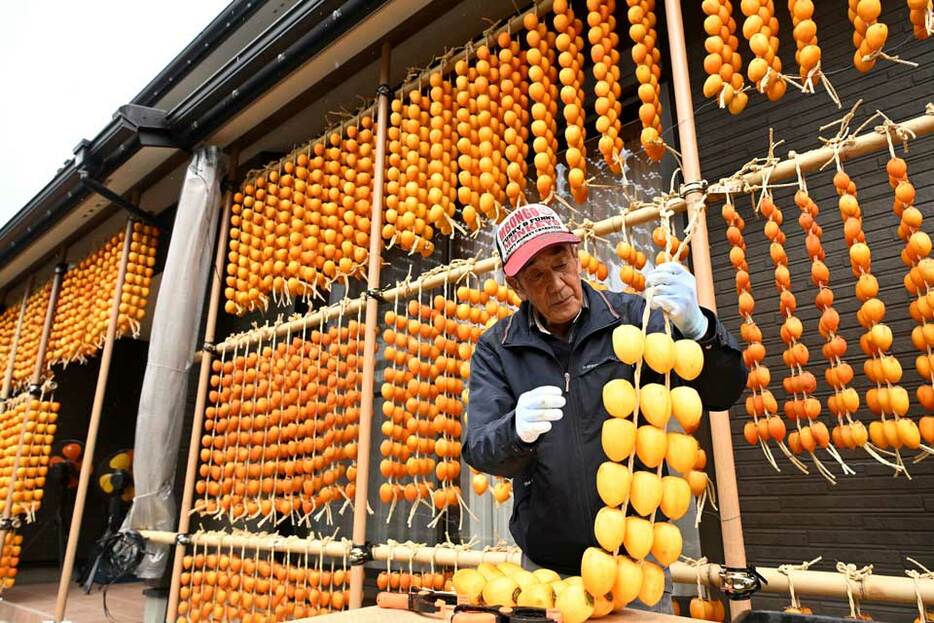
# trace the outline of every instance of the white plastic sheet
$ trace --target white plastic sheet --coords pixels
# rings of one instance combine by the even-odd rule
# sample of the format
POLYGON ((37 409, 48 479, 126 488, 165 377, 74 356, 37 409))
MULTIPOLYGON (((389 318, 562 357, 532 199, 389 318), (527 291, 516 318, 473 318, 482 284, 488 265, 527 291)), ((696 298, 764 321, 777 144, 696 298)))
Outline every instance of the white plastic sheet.
MULTIPOLYGON (((199 332, 206 287, 211 274, 221 199, 220 182, 226 169, 224 155, 215 147, 203 147, 196 151, 188 167, 181 193, 153 319, 146 371, 140 397, 134 449, 134 477, 136 493, 132 507, 123 525, 124 529, 175 530, 177 511, 174 496, 174 485, 180 438, 186 413, 189 373, 199 332)), ((146 555, 136 572, 141 579, 161 578, 168 558, 168 547, 149 544, 146 555)))

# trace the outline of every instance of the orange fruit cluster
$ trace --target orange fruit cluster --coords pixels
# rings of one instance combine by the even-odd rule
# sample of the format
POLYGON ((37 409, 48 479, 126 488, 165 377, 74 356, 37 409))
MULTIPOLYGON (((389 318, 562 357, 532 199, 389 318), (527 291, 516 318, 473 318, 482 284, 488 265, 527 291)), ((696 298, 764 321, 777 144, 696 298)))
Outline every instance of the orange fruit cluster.
POLYGON ((18 570, 18 565, 22 550, 23 536, 12 531, 6 531, 3 544, 0 550, 0 594, 5 589, 11 588, 15 585, 15 580, 18 570))
MULTIPOLYGON (((64 364, 94 356, 103 344, 111 313, 123 247, 125 232, 121 231, 74 266, 64 275, 51 331, 46 365, 64 364)), ((138 331, 140 321, 144 318, 154 270, 159 234, 156 227, 134 222, 125 280, 122 288, 117 329, 117 337, 138 331)))
POLYGON ((630 291, 637 292, 642 292, 645 288, 645 276, 641 271, 645 266, 647 259, 644 253, 637 250, 635 246, 629 242, 625 241, 621 241, 616 245, 615 252, 618 258, 624 263, 620 270, 620 279, 627 286, 630 291))
POLYGON ((0 367, 5 373, 12 350, 12 345, 14 337, 20 309, 20 305, 13 305, 5 309, 0 315, 0 367))
POLYGON ((459 303, 436 294, 430 306, 410 299, 403 313, 389 311, 385 313, 384 354, 387 364, 381 389, 383 416, 380 473, 387 480, 379 488, 380 501, 387 504, 431 499, 436 509, 458 505, 459 487, 452 484, 460 478, 461 433, 470 356, 486 324, 509 315, 518 299, 514 292, 492 279, 486 279, 481 290, 460 286, 456 293, 459 303))
MULTIPOLYGON (((900 220, 898 234, 905 244, 901 257, 908 270, 904 279, 904 285, 907 291, 914 299, 908 308, 917 325, 912 331, 912 343, 921 353, 916 360, 916 370, 923 382, 918 388, 916 394, 918 401, 928 414, 934 412, 934 322, 934 294, 931 289, 934 284, 934 260, 930 256, 932 245, 929 235, 921 230, 922 212, 915 206, 916 190, 908 178, 907 162, 900 158, 891 158, 886 166, 889 182, 894 191, 893 211, 900 220)), ((928 415, 922 418, 920 429, 925 442, 934 444, 934 417, 928 415)))
POLYGON ((639 109, 639 115, 643 128, 640 141, 646 153, 652 160, 659 161, 665 153, 664 144, 662 139, 660 93, 659 81, 661 75, 660 54, 657 50, 658 33, 656 29, 657 17, 655 10, 655 0, 626 0, 629 6, 627 17, 630 23, 629 35, 635 45, 643 45, 647 54, 633 52, 633 59, 636 64, 636 76, 639 83, 638 95, 642 103, 639 109))
POLYGON ((403 592, 415 591, 422 589, 441 591, 453 591, 453 572, 417 572, 413 573, 392 571, 381 571, 377 577, 377 587, 380 591, 403 592))
POLYGON ((210 552, 205 547, 205 552, 183 556, 176 623, 197 623, 201 621, 251 623, 272 623, 321 615, 345 609, 349 602, 349 572, 344 568, 326 570, 305 555, 287 554, 282 557, 284 563, 276 560, 274 552, 257 552, 252 556, 241 552, 214 550, 210 552))
POLYGON ((0 509, 4 510, 12 482, 13 494, 10 516, 18 516, 24 514, 33 515, 39 508, 43 496, 51 449, 57 427, 57 419, 60 406, 58 402, 28 398, 11 404, 8 410, 0 414, 0 493, 0 509), (22 434, 22 449, 18 448, 22 434), (16 453, 21 452, 18 464, 16 453), (13 478, 15 469, 15 483, 13 478))
POLYGON ((788 4, 793 24, 793 37, 796 43, 795 59, 799 66, 802 80, 806 83, 810 81, 810 86, 814 86, 820 81, 820 73, 818 68, 821 58, 821 50, 818 44, 816 24, 813 19, 814 5, 813 0, 789 0, 788 4))
POLYGON ((777 400, 768 388, 771 378, 770 370, 763 362, 766 353, 761 330, 753 319, 755 304, 746 255, 746 245, 743 234, 745 223, 733 204, 729 202, 724 204, 721 213, 727 225, 726 236, 731 246, 730 261, 736 272, 735 283, 738 299, 738 310, 743 322, 740 327, 740 335, 747 345, 743 352, 744 361, 748 369, 747 386, 752 392, 745 400, 746 413, 754 420, 744 425, 744 437, 751 446, 772 440, 783 444, 786 433, 785 422, 777 415, 778 409, 777 400))
POLYGON ((25 387, 35 371, 36 360, 51 293, 51 281, 49 281, 31 293, 27 301, 16 351, 11 388, 11 392, 25 387))
POLYGON ((786 239, 782 229, 783 213, 773 202, 770 196, 765 196, 759 204, 760 211, 767 220, 763 230, 770 241, 770 256, 775 268, 774 272, 776 288, 779 294, 779 311, 784 320, 779 334, 786 347, 782 358, 791 373, 783 379, 783 386, 786 396, 791 396, 784 402, 784 415, 795 423, 797 430, 789 434, 788 447, 796 454, 803 450, 813 455, 817 447, 826 448, 830 445, 830 432, 824 423, 818 420, 821 412, 821 402, 812 395, 817 389, 816 377, 805 369, 809 360, 809 350, 801 340, 803 332, 803 323, 795 314, 797 307, 796 299, 791 290, 791 277, 784 245, 786 239))
POLYGON ((871 270, 871 253, 862 228, 861 210, 856 195, 856 185, 841 168, 835 175, 833 181, 839 199, 838 204, 841 216, 844 221, 844 232, 849 251, 850 264, 853 274, 857 279, 855 290, 861 305, 856 317, 866 331, 860 338, 860 345, 867 358, 864 364, 864 373, 877 386, 867 391, 866 402, 872 412, 881 417, 881 421, 873 421, 869 427, 869 435, 874 445, 883 448, 918 447, 920 440, 917 424, 905 417, 909 407, 908 391, 899 385, 903 369, 897 359, 888 353, 893 341, 892 330, 883 322, 885 315, 885 305, 878 297, 879 285, 871 270))
POLYGON ((732 11, 732 4, 730 0, 704 0, 701 7, 705 14, 704 28, 706 33, 705 48, 707 55, 704 60, 704 68, 708 76, 703 85, 703 92, 705 97, 718 99, 732 114, 737 114, 743 110, 748 102, 748 95, 742 92, 744 87, 744 78, 742 72, 742 58, 738 51, 739 47, 738 39, 735 34, 737 26, 732 11))
POLYGON ((362 276, 366 269, 369 245, 374 159, 373 118, 364 115, 357 122, 346 125, 270 166, 262 173, 244 183, 233 199, 225 294, 227 313, 240 315, 269 307, 269 298, 306 298, 329 286, 333 280, 362 276))
POLYGON ((566 147, 565 158, 568 168, 568 182, 572 196, 578 204, 586 201, 588 193, 586 183, 586 132, 583 115, 584 107, 583 87, 585 80, 583 69, 585 62, 583 32, 583 22, 575 16, 573 9, 567 0, 559 0, 551 6, 554 13, 553 23, 556 34, 555 45, 558 52, 558 63, 560 67, 558 78, 562 85, 559 94, 562 104, 562 114, 566 125, 565 132, 566 147))
POLYGON ((609 276, 609 270, 606 264, 599 259, 596 255, 590 253, 584 249, 579 249, 578 254, 582 269, 587 274, 592 278, 602 282, 609 276))
POLYGON ((854 65, 858 71, 865 73, 874 67, 876 60, 876 55, 882 51, 888 35, 887 25, 877 21, 882 9, 880 0, 849 0, 848 7, 848 16, 854 28, 853 43, 856 48, 854 55, 854 65))
POLYGON ((529 95, 534 156, 533 161, 537 174, 536 185, 540 197, 543 201, 549 198, 555 189, 558 143, 556 132, 557 101, 559 93, 557 84, 559 77, 555 56, 556 33, 549 31, 545 21, 541 21, 533 11, 525 15, 523 22, 526 32, 526 40, 527 46, 525 59, 528 65, 529 95))
POLYGON ((527 157, 529 148, 527 142, 529 131, 528 65, 526 61, 526 52, 520 50, 520 42, 505 32, 500 34, 497 41, 499 69, 499 94, 500 98, 498 110, 501 117, 503 153, 506 163, 506 196, 511 206, 516 206, 524 200, 527 181, 526 177, 528 168, 527 157))
MULTIPOLYGON (((598 148, 612 171, 619 173, 619 165, 617 160, 623 149, 623 140, 621 136, 621 103, 619 35, 616 31, 616 0, 587 0, 588 23, 587 39, 591 46, 592 71, 595 81, 595 111, 598 116, 595 125, 597 131, 601 136, 598 143, 598 148)), ((650 49, 644 42, 634 44, 632 51, 632 59, 638 66, 650 57, 656 62, 660 59, 660 50, 650 49)))
POLYGON ((430 127, 428 135, 429 146, 427 175, 428 193, 428 222, 444 235, 451 235, 453 231, 452 221, 455 214, 457 181, 454 148, 453 88, 450 82, 443 80, 441 75, 436 72, 429 76, 429 101, 430 127))
POLYGON ((659 265, 669 261, 676 261, 683 262, 687 261, 690 256, 690 249, 688 245, 683 245, 676 235, 672 232, 667 231, 664 227, 659 226, 652 230, 652 239, 654 244, 660 249, 655 258, 655 264, 659 265))
POLYGON ((931 35, 930 24, 934 23, 934 2, 931 0, 907 0, 909 11, 909 17, 915 38, 919 40, 925 40, 931 35))
POLYGON ((765 93, 770 100, 775 101, 781 98, 786 90, 786 85, 781 76, 782 64, 778 55, 779 45, 779 23, 775 13, 773 0, 741 0, 741 9, 746 18, 743 25, 743 34, 756 58, 749 62, 746 75, 760 93, 765 93))
POLYGON ((695 619, 711 621, 717 623, 722 623, 725 619, 725 610, 722 601, 715 599, 703 599, 699 597, 695 597, 690 600, 689 607, 690 616, 695 619))
MULTIPOLYGON (((450 231, 449 212, 453 213, 453 205, 449 203, 452 189, 448 188, 447 209, 441 206, 445 179, 440 179, 437 187, 441 194, 435 193, 440 210, 435 209, 429 210, 429 158, 431 154, 429 117, 430 101, 419 90, 415 89, 408 94, 408 104, 397 98, 391 102, 391 111, 387 136, 386 205, 386 223, 381 234, 391 244, 398 244, 404 251, 429 256, 434 250, 433 233, 443 225, 450 231)), ((443 161, 439 158, 433 167, 440 175, 443 161)), ((443 122, 444 93, 441 92, 441 118, 443 122)))
POLYGON ((201 514, 230 513, 232 520, 298 513, 306 515, 335 501, 353 500, 355 488, 358 425, 360 414, 362 372, 363 324, 352 319, 343 326, 339 322, 326 329, 312 331, 308 338, 293 337, 235 352, 230 359, 213 361, 208 405, 206 409, 196 493, 200 496, 194 507, 201 514))
POLYGON ((466 224, 473 230, 479 229, 482 217, 497 222, 506 214, 503 208, 507 162, 504 158, 500 142, 502 133, 499 92, 500 80, 498 56, 490 53, 489 48, 485 45, 478 47, 476 60, 472 66, 465 58, 455 62, 455 106, 454 115, 457 133, 457 198, 464 208, 463 217, 466 224))
POLYGON ((831 432, 831 438, 835 447, 852 449, 864 446, 868 438, 868 433, 863 423, 853 419, 860 405, 858 392, 849 385, 854 375, 853 369, 843 358, 847 349, 847 341, 838 334, 840 316, 833 306, 834 296, 830 286, 830 271, 825 262, 825 254, 822 244, 822 229, 817 222, 819 208, 805 189, 799 189, 795 195, 795 202, 801 212, 798 221, 805 234, 805 247, 811 262, 811 281, 818 290, 814 304, 820 312, 819 331, 825 341, 822 352, 829 365, 824 374, 826 381, 833 389, 833 394, 827 398, 827 409, 838 418, 831 432))

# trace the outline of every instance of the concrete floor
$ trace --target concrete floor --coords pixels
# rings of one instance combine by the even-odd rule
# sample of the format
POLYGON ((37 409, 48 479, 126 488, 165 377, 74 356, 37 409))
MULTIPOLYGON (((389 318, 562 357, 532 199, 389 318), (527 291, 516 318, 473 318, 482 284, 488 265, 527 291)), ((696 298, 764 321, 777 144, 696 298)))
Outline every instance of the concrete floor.
MULTIPOLYGON (((53 620, 58 582, 42 582, 40 583, 19 583, 11 589, 6 590, 0 598, 0 623, 37 623, 53 620)), ((113 619, 121 623, 140 623, 143 619, 143 609, 144 601, 142 593, 144 586, 141 582, 112 585, 107 591, 107 605, 113 619)), ((96 588, 88 596, 77 586, 73 586, 69 594, 66 612, 66 619, 74 623, 102 623, 107 621, 103 607, 102 593, 96 588)))

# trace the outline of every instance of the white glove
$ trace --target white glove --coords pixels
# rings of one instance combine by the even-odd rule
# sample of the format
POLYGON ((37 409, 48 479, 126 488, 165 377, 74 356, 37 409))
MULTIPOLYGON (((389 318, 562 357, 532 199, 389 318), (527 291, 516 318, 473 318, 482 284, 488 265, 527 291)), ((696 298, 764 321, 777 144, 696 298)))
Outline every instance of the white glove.
POLYGON ((708 320, 697 303, 696 284, 695 277, 681 264, 674 262, 666 262, 653 270, 646 279, 646 287, 652 291, 651 305, 652 309, 661 308, 668 314, 671 320, 685 338, 696 340, 704 336, 708 328, 708 320))
POLYGON ((517 434, 522 441, 529 443, 536 441, 540 435, 552 429, 552 422, 559 420, 563 417, 562 408, 566 402, 562 389, 556 386, 541 386, 520 394, 515 411, 515 424, 517 434))

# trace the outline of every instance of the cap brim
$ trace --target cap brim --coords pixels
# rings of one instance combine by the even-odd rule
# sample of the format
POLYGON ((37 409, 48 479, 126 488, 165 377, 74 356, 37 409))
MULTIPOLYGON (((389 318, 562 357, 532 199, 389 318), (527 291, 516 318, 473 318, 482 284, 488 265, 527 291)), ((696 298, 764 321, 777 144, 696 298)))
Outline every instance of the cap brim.
POLYGON ((514 277, 537 253, 546 248, 557 244, 568 243, 581 243, 580 238, 573 233, 560 231, 541 235, 533 238, 521 246, 511 256, 505 264, 503 268, 505 275, 509 277, 514 277))

